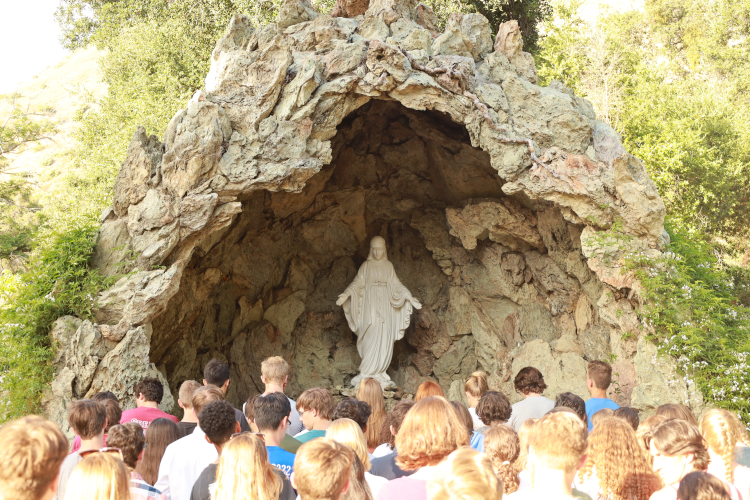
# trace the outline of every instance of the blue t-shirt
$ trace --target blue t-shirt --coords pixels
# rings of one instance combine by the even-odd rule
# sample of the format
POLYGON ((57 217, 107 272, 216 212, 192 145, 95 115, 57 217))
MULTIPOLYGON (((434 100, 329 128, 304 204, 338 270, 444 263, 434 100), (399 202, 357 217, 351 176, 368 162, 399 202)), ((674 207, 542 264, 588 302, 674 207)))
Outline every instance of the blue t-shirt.
POLYGON ((282 449, 281 447, 275 446, 267 446, 269 462, 274 466, 278 468, 286 474, 288 479, 291 475, 293 470, 295 455, 282 449))
POLYGON ((591 398, 585 402, 586 413, 588 421, 588 429, 590 433, 593 428, 592 420, 592 416, 597 412, 603 409, 610 409, 615 410, 619 409, 619 405, 618 405, 613 401, 607 398, 591 398))
POLYGON ((484 435, 478 432, 473 431, 470 442, 470 447, 480 452, 485 452, 484 445, 484 435))

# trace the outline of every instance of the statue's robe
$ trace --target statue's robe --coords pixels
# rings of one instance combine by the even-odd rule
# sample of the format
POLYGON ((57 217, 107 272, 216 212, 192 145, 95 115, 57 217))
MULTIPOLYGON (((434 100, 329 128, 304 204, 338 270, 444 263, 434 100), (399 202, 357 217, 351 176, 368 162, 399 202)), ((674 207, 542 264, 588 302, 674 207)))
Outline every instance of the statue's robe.
POLYGON ((411 294, 402 284, 397 277, 391 262, 385 259, 380 261, 368 260, 363 263, 354 279, 344 292, 350 297, 343 305, 346 318, 351 329, 358 336, 357 348, 362 360, 360 366, 360 374, 365 377, 384 374, 391 362, 394 342, 404 337, 405 329, 409 326, 412 311, 411 294))

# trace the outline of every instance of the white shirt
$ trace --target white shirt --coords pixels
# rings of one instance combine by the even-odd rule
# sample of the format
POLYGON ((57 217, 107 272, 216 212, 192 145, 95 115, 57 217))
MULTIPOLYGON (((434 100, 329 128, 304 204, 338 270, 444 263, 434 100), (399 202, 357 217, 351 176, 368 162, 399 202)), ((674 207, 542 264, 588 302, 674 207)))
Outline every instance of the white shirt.
POLYGON ((206 441, 204 433, 198 425, 193 432, 167 446, 159 467, 158 479, 154 487, 159 490, 172 500, 190 500, 193 485, 199 476, 207 466, 217 460, 218 455, 214 446, 206 441))
POLYGON ((381 487, 388 483, 388 481, 385 477, 376 476, 366 471, 364 474, 366 483, 368 484, 371 490, 373 498, 377 498, 380 491, 381 487))
POLYGON ((372 457, 377 458, 388 455, 389 455, 394 452, 393 451, 389 445, 385 443, 380 445, 376 448, 372 454, 372 457))
POLYGON ((485 425, 478 416, 476 412, 476 407, 471 407, 473 408, 468 408, 470 414, 472 418, 474 429, 474 431, 477 431, 485 425))

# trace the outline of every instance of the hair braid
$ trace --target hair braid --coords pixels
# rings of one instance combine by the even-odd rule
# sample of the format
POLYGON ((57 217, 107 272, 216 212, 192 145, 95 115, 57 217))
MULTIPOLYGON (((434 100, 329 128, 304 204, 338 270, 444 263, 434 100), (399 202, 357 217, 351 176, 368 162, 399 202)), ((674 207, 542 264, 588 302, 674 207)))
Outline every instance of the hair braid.
POLYGON ((733 483, 733 472, 734 452, 737 441, 737 437, 732 424, 720 410, 712 409, 707 412, 703 417, 700 424, 700 430, 710 449, 722 458, 724 469, 725 480, 730 483, 733 483))

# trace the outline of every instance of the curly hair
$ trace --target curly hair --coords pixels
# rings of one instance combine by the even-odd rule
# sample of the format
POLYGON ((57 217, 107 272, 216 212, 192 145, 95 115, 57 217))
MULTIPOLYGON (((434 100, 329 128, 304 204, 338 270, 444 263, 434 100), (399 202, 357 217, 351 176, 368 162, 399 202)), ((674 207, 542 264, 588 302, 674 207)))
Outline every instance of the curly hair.
POLYGON ((505 422, 510 418, 511 412, 511 406, 509 400, 503 393, 496 391, 486 391, 479 401, 476 408, 476 413, 485 425, 490 425, 496 422, 505 422))
POLYGON ((201 429, 213 444, 220 446, 227 442, 236 431, 236 423, 233 405, 224 400, 220 400, 207 403, 198 416, 199 424, 201 429))
POLYGON ((738 441, 732 424, 726 417, 720 409, 711 409, 704 414, 700 423, 700 431, 706 441, 713 452, 722 457, 724 469, 724 479, 729 483, 734 483, 734 478, 733 466, 734 458, 734 451, 738 441))
POLYGON ((371 408, 369 404, 352 397, 345 397, 337 404, 333 412, 332 420, 347 418, 352 420, 358 424, 360 428, 364 431, 368 424, 369 419, 371 415, 371 408))
POLYGON ((145 438, 142 427, 138 424, 133 422, 126 422, 126 423, 112 426, 107 437, 107 446, 119 448, 121 452, 123 460, 130 469, 135 469, 137 465, 138 459, 144 447, 145 442, 145 438))
POLYGON ((504 488, 504 493, 509 494, 518 490, 519 485, 519 481, 518 477, 519 471, 515 463, 519 456, 520 452, 520 441, 518 436, 515 431, 509 427, 504 425, 494 425, 486 432, 484 441, 485 451, 492 464, 495 473, 502 481, 504 488))
POLYGON ((624 420, 611 418, 600 421, 588 437, 588 458, 578 474, 580 481, 590 478, 595 471, 598 481, 601 496, 614 500, 647 500, 660 486, 658 478, 654 475, 638 444, 635 433, 630 425, 624 420))
POLYGON ((157 378, 147 377, 134 386, 134 394, 136 397, 140 394, 144 395, 145 400, 151 402, 161 403, 163 397, 164 391, 162 383, 157 378))
POLYGON ((532 393, 541 394, 547 387, 542 374, 537 368, 531 367, 524 367, 519 371, 514 380, 514 386, 517 391, 524 395, 532 393))

